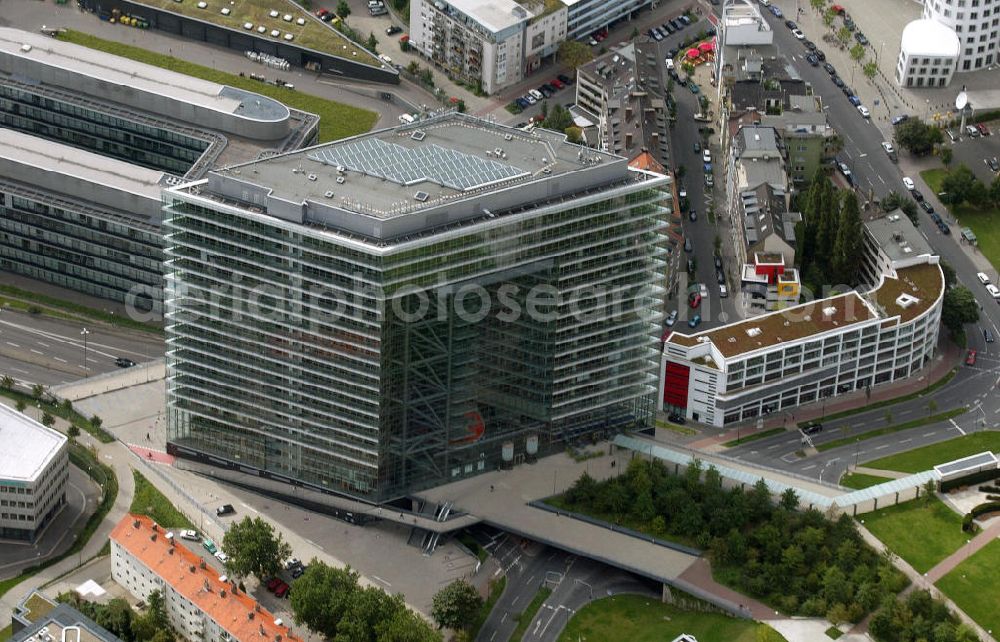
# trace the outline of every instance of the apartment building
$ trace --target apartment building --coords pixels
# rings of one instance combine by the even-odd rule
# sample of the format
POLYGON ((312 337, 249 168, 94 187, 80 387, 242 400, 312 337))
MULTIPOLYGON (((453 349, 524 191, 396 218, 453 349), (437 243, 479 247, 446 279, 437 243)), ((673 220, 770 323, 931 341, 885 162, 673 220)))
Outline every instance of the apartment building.
MULTIPOLYGON (((960 47, 957 56, 955 71, 960 72, 974 71, 990 67, 998 60, 998 49, 1000 49, 1000 5, 992 0, 924 0, 922 18, 936 22, 950 30, 959 41, 960 47)), ((939 44, 949 47, 945 51, 950 53, 953 40, 940 30, 931 31, 929 25, 919 25, 910 36, 918 36, 924 33, 939 39, 939 44)), ((922 46, 930 46, 931 42, 927 41, 922 46)))
POLYGON ((865 253, 860 272, 862 280, 872 286, 878 283, 882 274, 890 273, 894 270, 925 262, 929 256, 933 256, 933 251, 924 237, 900 208, 878 218, 864 222, 864 241, 865 253))
POLYGON ((692 420, 719 427, 752 420, 858 390, 865 390, 915 375, 932 359, 937 343, 945 281, 936 256, 925 255, 908 265, 883 273, 874 289, 824 298, 696 334, 671 333, 663 345, 659 409, 679 413, 692 420))
POLYGON ((297 642, 302 639, 293 633, 291 625, 276 617, 245 592, 240 590, 235 579, 231 580, 207 564, 201 557, 178 542, 173 533, 164 530, 144 515, 127 514, 115 527, 110 535, 111 549, 112 578, 138 600, 146 600, 155 589, 161 592, 171 626, 183 639, 225 642, 297 642))
POLYGON ((171 288, 167 298, 168 452, 240 475, 248 485, 270 478, 377 502, 561 448, 572 439, 648 426, 655 408, 657 323, 645 313, 662 310, 667 176, 629 168, 625 158, 566 142, 564 134, 538 129, 529 133, 457 113, 209 173, 206 180, 165 191, 171 288), (552 305, 539 307, 535 292, 548 292, 552 305), (584 291, 608 295, 581 301, 584 291))
POLYGON ((787 95, 779 104, 778 113, 764 113, 759 120, 760 125, 774 128, 778 135, 788 174, 793 185, 800 185, 811 180, 819 168, 834 158, 842 145, 842 141, 827 120, 821 96, 817 95, 787 95))
POLYGON ((414 0, 410 5, 410 44, 425 56, 464 82, 480 86, 485 93, 493 94, 520 81, 539 66, 543 57, 554 54, 567 35, 567 10, 560 0, 414 0))
POLYGON ((603 150, 632 159, 645 151, 651 153, 662 165, 670 165, 668 114, 663 88, 660 84, 662 62, 657 45, 643 36, 592 60, 577 69, 576 105, 595 126, 595 135, 591 143, 603 150))
POLYGON ((33 591, 17 605, 12 615, 12 633, 11 642, 66 642, 71 640, 75 642, 122 642, 120 639, 68 604, 54 602, 37 591, 33 591))
POLYGON ((773 230, 774 214, 779 216, 788 211, 789 188, 783 155, 779 149, 777 133, 773 127, 752 125, 743 127, 738 131, 726 156, 722 159, 725 164, 726 205, 731 223, 731 241, 736 252, 737 263, 741 265, 748 263, 748 249, 756 244, 768 229, 773 230))
POLYGON ((69 463, 67 438, 60 433, 39 423, 11 407, 0 404, 0 505, 0 539, 34 541, 64 505, 69 463))
POLYGON ((290 110, 282 104, 262 95, 193 78, 31 32, 0 27, 0 181, 0 268, 156 313, 162 312, 163 259, 158 207, 150 204, 151 186, 197 179, 214 165, 248 160, 265 150, 294 149, 315 140, 318 118, 290 110))
POLYGON ((590 34, 605 28, 618 21, 629 17, 644 8, 653 5, 653 0, 560 0, 567 8, 567 39, 582 39, 590 34))

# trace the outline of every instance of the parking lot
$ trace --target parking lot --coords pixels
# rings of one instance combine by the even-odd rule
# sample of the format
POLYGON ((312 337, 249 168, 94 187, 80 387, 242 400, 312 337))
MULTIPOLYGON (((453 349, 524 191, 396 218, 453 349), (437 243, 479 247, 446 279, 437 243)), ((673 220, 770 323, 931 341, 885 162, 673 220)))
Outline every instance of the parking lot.
MULTIPOLYGON (((986 162, 995 158, 1000 162, 1000 122, 999 120, 984 124, 989 135, 985 136, 980 134, 974 137, 963 131, 954 143, 946 136, 945 142, 950 145, 953 152, 953 159, 951 164, 953 168, 963 163, 967 165, 977 177, 988 186, 998 174, 986 162)), ((952 128, 953 133, 958 133, 959 126, 952 128)))

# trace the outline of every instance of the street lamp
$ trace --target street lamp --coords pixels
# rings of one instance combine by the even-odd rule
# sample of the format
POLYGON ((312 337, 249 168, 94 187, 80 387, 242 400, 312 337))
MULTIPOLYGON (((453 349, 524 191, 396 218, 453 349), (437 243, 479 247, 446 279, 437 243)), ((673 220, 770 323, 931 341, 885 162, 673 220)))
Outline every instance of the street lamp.
POLYGON ((87 337, 90 333, 85 326, 80 333, 83 337, 84 345, 84 361, 83 368, 86 372, 88 370, 87 359, 87 337))

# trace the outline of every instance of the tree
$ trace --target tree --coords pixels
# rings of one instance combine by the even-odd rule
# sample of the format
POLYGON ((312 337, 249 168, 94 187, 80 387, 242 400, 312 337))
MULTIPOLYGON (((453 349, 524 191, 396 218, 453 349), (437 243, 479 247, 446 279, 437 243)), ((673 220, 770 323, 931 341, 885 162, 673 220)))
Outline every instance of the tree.
POLYGON ((949 167, 953 159, 953 152, 952 148, 948 147, 944 147, 939 150, 939 157, 941 161, 945 166, 945 167, 949 167))
POLYGON ((429 68, 424 68, 420 73, 419 80, 424 84, 430 87, 434 87, 434 79, 432 70, 429 68))
POLYGON ((847 192, 841 206, 832 256, 834 281, 839 284, 855 285, 858 268, 862 261, 864 253, 862 241, 863 235, 863 229, 857 197, 854 192, 847 192))
POLYGON ((942 143, 943 135, 938 127, 929 125, 921 120, 914 118, 910 118, 896 126, 894 137, 899 146, 906 149, 915 155, 925 155, 931 152, 936 144, 942 143))
POLYGON ((856 61, 860 61, 864 58, 865 54, 865 47, 859 43, 853 46, 849 51, 851 58, 856 61))
POLYGON ((954 268, 946 261, 942 259, 939 262, 939 266, 942 270, 946 287, 949 288, 953 287, 957 282, 957 274, 954 268))
POLYGON ((930 399, 927 403, 926 406, 928 413, 928 417, 934 413, 938 407, 937 403, 934 399, 930 399))
POLYGON ((223 548, 229 557, 225 564, 228 572, 239 577, 253 575, 262 581, 267 577, 275 575, 280 569, 282 564, 291 554, 291 547, 279 534, 275 535, 273 526, 259 517, 254 518, 246 517, 241 521, 231 526, 227 531, 223 539, 223 548))
POLYGON ((862 71, 865 76, 869 79, 874 78, 877 73, 878 69, 877 65, 874 61, 869 61, 863 65, 862 71))
POLYGON ((71 424, 67 430, 67 435, 72 439, 74 439, 80 435, 80 430, 75 424, 71 424))
POLYGON ((41 399, 45 392, 45 386, 41 384, 34 384, 31 389, 31 395, 34 399, 39 400, 41 399))
POLYGON ((997 175, 991 183, 989 190, 990 200, 998 207, 1000 207, 1000 175, 997 175))
POLYGON ((574 40, 569 39, 562 42, 559 48, 557 57, 566 66, 574 69, 584 65, 593 59, 593 55, 589 47, 584 43, 574 40))
POLYGON ((376 37, 373 32, 370 32, 369 36, 366 42, 366 46, 369 51, 376 52, 378 45, 378 41, 376 37))
POLYGON ((304 574, 296 580, 294 590, 291 595, 290 604, 295 622, 306 626, 329 639, 336 637, 338 626, 348 607, 351 594, 358 590, 358 574, 348 567, 343 569, 333 568, 314 559, 308 566, 304 574))
POLYGON ((102 419, 95 414, 90 418, 90 422, 91 426, 97 429, 101 427, 102 423, 102 419))
POLYGON ((120 598, 115 598, 99 608, 95 622, 123 640, 134 640, 132 629, 134 614, 128 602, 120 598))
POLYGON ((47 411, 42 414, 41 422, 45 427, 50 427, 54 424, 55 418, 47 411))
POLYGON ((915 201, 911 199, 905 199, 901 206, 903 212, 915 226, 917 225, 919 220, 917 206, 915 201))
POLYGON ((824 13, 822 18, 823 22, 826 27, 831 27, 834 21, 836 13, 831 9, 830 9, 824 13))
POLYGON ((336 7, 336 13, 340 18, 344 19, 348 17, 351 13, 350 8, 346 0, 338 0, 336 7))
POLYGON ((543 127, 556 131, 563 132, 574 124, 572 114, 566 108, 558 104, 549 110, 547 115, 542 122, 543 127))
POLYGON ((24 400, 20 398, 16 400, 15 407, 17 411, 23 413, 26 408, 27 404, 24 400))
POLYGON ((0 380, 0 389, 9 390, 13 389, 15 385, 15 380, 12 376, 8 375, 4 375, 0 380))
POLYGON ((942 310, 942 323, 954 334, 960 334, 965 324, 978 322, 979 318, 979 306, 972 292, 961 284, 947 290, 944 295, 942 310))
POLYGON ((799 504, 799 497, 793 488, 789 487, 781 495, 779 506, 784 509, 789 511, 793 511, 797 509, 799 504))
POLYGON ((810 4, 814 10, 821 11, 825 6, 827 0, 810 0, 810 4))
POLYGON ((851 32, 846 26, 842 26, 837 32, 837 38, 841 43, 845 45, 849 42, 851 37, 851 32))
POLYGON ((408 64, 406 68, 407 72, 412 75, 417 76, 420 71, 420 67, 419 63, 415 60, 411 60, 408 64))
POLYGON ((568 142, 578 144, 582 144, 583 140, 582 129, 574 125, 566 128, 564 133, 566 133, 568 142))
POLYGON ((446 586, 435 594, 432 601, 431 616, 439 627, 457 630, 466 629, 473 623, 476 615, 483 604, 483 600, 476 589, 467 581, 459 579, 446 586))
POLYGON ((982 184, 967 165, 963 163, 947 174, 941 184, 942 195, 940 197, 943 202, 953 205, 959 205, 967 201, 972 202, 981 197, 976 194, 977 190, 976 183, 982 184))

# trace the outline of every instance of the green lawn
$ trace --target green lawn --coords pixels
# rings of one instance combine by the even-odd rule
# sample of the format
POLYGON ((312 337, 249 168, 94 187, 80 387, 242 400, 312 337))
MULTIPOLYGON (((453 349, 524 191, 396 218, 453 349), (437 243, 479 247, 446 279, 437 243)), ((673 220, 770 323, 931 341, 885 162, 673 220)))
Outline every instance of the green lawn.
POLYGON ((862 489, 866 488, 890 481, 892 478, 883 477, 861 473, 846 473, 840 480, 840 485, 852 489, 862 489))
POLYGON ((922 500, 911 501, 860 516, 867 528, 893 551, 920 573, 924 573, 966 543, 968 535, 961 530, 962 518, 935 497, 928 501, 922 500))
POLYGON ((865 464, 866 467, 910 473, 916 473, 931 469, 935 465, 948 462, 985 451, 1000 452, 1000 432, 990 431, 971 434, 872 461, 865 464))
POLYGON ((986 630, 1000 631, 1000 611, 997 607, 1000 603, 1000 585, 997 581, 997 570, 1000 566, 1000 539, 995 539, 959 565, 936 583, 937 587, 955 602, 964 611, 986 630))
MULTIPOLYGON (((963 204, 959 206, 949 206, 950 210, 959 222, 960 227, 970 227, 977 236, 979 249, 994 267, 1000 266, 1000 225, 996 224, 1000 216, 1000 212, 995 208, 980 209, 967 204, 963 204)), ((921 172, 921 176, 934 193, 939 193, 941 184, 948 172, 944 169, 932 169, 921 172)), ((954 229, 953 234, 959 234, 961 229, 954 229)))
POLYGON ((784 638, 765 625, 747 620, 738 619, 718 614, 685 611, 652 598, 634 595, 619 595, 598 600, 586 605, 574 615, 559 638, 559 642, 668 642, 682 633, 694 635, 699 642, 756 642, 761 639, 770 642, 783 642, 784 638), (758 636, 756 631, 761 628, 768 632, 758 636))
POLYGON ((8 625, 8 626, 0 630, 0 642, 5 642, 12 637, 12 625, 8 625))
POLYGON ((130 512, 146 515, 150 517, 159 524, 167 528, 194 529, 194 525, 157 489, 138 471, 132 470, 135 482, 135 494, 130 508, 130 512))
POLYGON ((327 142, 367 132, 373 127, 378 117, 375 112, 351 106, 219 71, 215 69, 126 44, 105 40, 79 31, 69 30, 59 35, 60 39, 134 60, 213 82, 243 89, 273 98, 292 108, 320 115, 319 142, 327 142))

